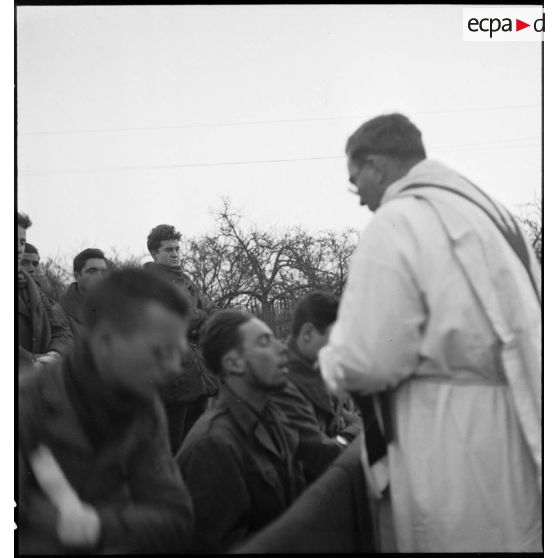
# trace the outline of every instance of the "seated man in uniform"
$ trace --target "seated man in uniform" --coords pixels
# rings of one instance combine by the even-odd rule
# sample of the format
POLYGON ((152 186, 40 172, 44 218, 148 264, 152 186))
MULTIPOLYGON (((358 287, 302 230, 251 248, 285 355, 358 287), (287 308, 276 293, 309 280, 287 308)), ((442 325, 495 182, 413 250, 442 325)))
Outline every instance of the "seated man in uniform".
POLYGON ((339 300, 328 292, 316 291, 306 295, 299 300, 294 309, 292 323, 292 333, 288 344, 289 352, 289 380, 311 405, 320 428, 326 435, 338 439, 344 446, 357 435, 361 427, 360 419, 349 396, 339 399, 330 393, 322 377, 317 364, 319 350, 327 344, 330 330, 336 320, 339 300))
POLYGON ((179 373, 182 354, 186 349, 186 333, 189 307, 184 297, 164 281, 141 270, 127 269, 109 275, 88 292, 83 309, 85 335, 66 357, 40 373, 30 372, 19 377, 19 464, 18 523, 19 551, 26 554, 103 553, 156 553, 189 551, 193 530, 193 515, 191 499, 170 452, 164 415, 157 388, 170 377, 179 373))
POLYGON ((313 444, 310 452, 300 437, 297 428, 274 402, 273 395, 285 387, 288 375, 286 346, 277 339, 266 324, 249 313, 227 310, 212 315, 202 329, 201 343, 203 352, 210 368, 222 381, 220 395, 215 407, 204 414, 190 431, 176 457, 184 480, 191 489, 196 514, 197 538, 196 551, 201 552, 224 552, 239 544, 280 515, 292 503, 305 487, 302 460, 323 461, 327 466, 338 453, 336 446, 332 455, 330 445, 313 444))

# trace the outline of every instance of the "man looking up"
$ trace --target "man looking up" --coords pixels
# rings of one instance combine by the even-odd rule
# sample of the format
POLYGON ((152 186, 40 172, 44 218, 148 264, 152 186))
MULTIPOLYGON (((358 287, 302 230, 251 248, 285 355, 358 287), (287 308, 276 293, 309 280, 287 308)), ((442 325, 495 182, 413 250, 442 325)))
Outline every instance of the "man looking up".
POLYGON ((162 390, 162 396, 168 421, 169 435, 173 452, 177 451, 188 430, 207 407, 208 397, 216 395, 218 388, 217 381, 206 372, 202 356, 198 346, 199 329, 214 306, 206 295, 200 292, 191 279, 183 271, 180 264, 180 241, 183 235, 172 226, 163 224, 153 228, 147 239, 147 247, 154 261, 145 264, 144 268, 175 286, 186 296, 193 310, 188 336, 191 351, 183 364, 183 372, 176 380, 162 390))
MULTIPOLYGON (((301 464, 298 460, 302 452, 297 428, 283 413, 274 402, 273 395, 285 388, 288 375, 286 346, 277 339, 265 323, 246 312, 228 310, 216 313, 209 318, 202 330, 201 343, 204 355, 211 370, 221 378, 222 383, 219 397, 214 408, 208 410, 191 429, 176 457, 184 480, 191 489, 196 512, 197 540, 196 551, 201 552, 225 552, 246 539, 280 515, 294 500, 305 486, 301 464)), ((326 459, 331 460, 331 448, 325 448, 326 459)))
POLYGON ((84 326, 83 321, 82 308, 85 295, 88 291, 102 279, 107 272, 107 264, 104 254, 100 249, 94 248, 87 248, 78 254, 73 261, 73 270, 75 282, 70 285, 60 298, 59 303, 54 307, 63 313, 71 327, 74 343, 76 343, 82 335, 84 326))
POLYGON ((164 281, 142 270, 126 269, 109 275, 88 291, 83 304, 84 335, 80 344, 74 344, 71 354, 41 374, 29 374, 21 378, 19 388, 19 461, 18 532, 20 553, 37 554, 90 553, 109 554, 188 552, 193 529, 193 516, 190 497, 171 455, 158 387, 180 372, 181 353, 187 349, 186 339, 188 304, 184 297, 164 281))
POLYGON ((16 244, 18 260, 18 341, 20 357, 34 364, 36 368, 41 368, 53 362, 63 354, 71 340, 71 333, 64 321, 54 310, 47 297, 35 281, 22 267, 22 263, 26 242, 27 230, 32 224, 27 214, 18 213, 18 234, 16 244))

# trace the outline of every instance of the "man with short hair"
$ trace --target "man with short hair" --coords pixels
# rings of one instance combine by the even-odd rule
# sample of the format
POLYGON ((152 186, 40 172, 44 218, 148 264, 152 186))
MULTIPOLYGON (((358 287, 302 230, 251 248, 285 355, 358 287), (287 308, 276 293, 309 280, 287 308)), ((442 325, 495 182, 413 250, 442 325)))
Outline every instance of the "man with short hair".
MULTIPOLYGON (((285 388, 288 376, 288 359, 285 345, 278 340, 266 324, 247 312, 227 310, 212 315, 203 327, 201 341, 204 356, 211 370, 220 377, 222 384, 216 406, 205 413, 191 429, 176 457, 184 480, 191 489, 194 503, 198 538, 196 548, 197 552, 225 552, 245 540, 277 517, 289 506, 305 487, 301 460, 304 454, 296 426, 286 417, 274 401, 273 395, 285 388)), ((330 448, 325 448, 325 459, 329 462, 331 458, 330 448)), ((314 453, 319 453, 320 447, 314 447, 314 453)))
POLYGON ((301 298, 297 303, 293 311, 291 334, 288 345, 289 351, 289 380, 301 394, 311 404, 321 431, 332 437, 337 437, 344 445, 356 436, 360 430, 360 421, 358 415, 350 409, 350 398, 346 395, 345 400, 334 397, 327 388, 317 366, 318 351, 327 344, 330 330, 337 317, 339 300, 328 292, 314 291, 301 298))
POLYGON ((37 248, 33 245, 26 242, 23 257, 21 263, 21 268, 30 276, 35 279, 38 274, 38 270, 40 261, 40 257, 37 248))
POLYGON ((153 228, 147 238, 147 247, 154 261, 144 264, 145 269, 156 274, 179 289, 188 299, 193 309, 191 324, 188 333, 188 338, 191 350, 183 364, 183 373, 172 383, 161 391, 166 411, 172 450, 176 452, 190 428, 207 407, 209 397, 216 395, 218 391, 218 383, 207 371, 198 344, 199 329, 214 306, 206 295, 199 290, 187 274, 183 272, 180 263, 180 241, 183 235, 174 226, 163 224, 153 228))
POLYGON ((94 248, 87 248, 78 254, 73 261, 73 271, 75 282, 73 282, 61 296, 59 302, 55 307, 57 310, 62 312, 69 324, 72 332, 74 343, 78 342, 83 333, 83 320, 82 309, 84 297, 89 290, 100 281, 107 272, 107 262, 104 254, 100 249, 94 248))
POLYGON ((348 280, 327 346, 319 354, 321 372, 332 391, 352 393, 366 401, 374 393, 375 412, 382 418, 382 431, 376 433, 365 416, 365 467, 370 492, 378 505, 383 549, 404 552, 532 552, 541 550, 541 339, 540 270, 529 243, 509 211, 462 176, 438 162, 427 159, 420 131, 408 118, 398 113, 379 116, 363 124, 347 141, 348 173, 361 204, 377 213, 363 233, 352 259, 348 280), (385 544, 394 536, 395 549, 385 544))
POLYGON ((182 351, 187 350, 186 335, 189 307, 184 297, 164 281, 142 270, 125 269, 108 276, 87 291, 82 312, 85 333, 81 344, 75 344, 70 355, 43 373, 21 376, 19 388, 19 469, 18 532, 20 553, 37 554, 88 553, 110 554, 188 552, 193 531, 193 514, 190 496, 182 481, 170 451, 162 406, 157 391, 158 386, 179 373, 182 351))
POLYGON ((36 369, 40 369, 52 363, 62 355, 71 341, 71 334, 69 328, 61 317, 56 313, 47 297, 34 279, 21 267, 26 244, 27 230, 31 225, 31 221, 25 213, 18 213, 18 231, 17 242, 18 264, 18 341, 20 356, 25 352, 27 360, 34 363, 36 369))

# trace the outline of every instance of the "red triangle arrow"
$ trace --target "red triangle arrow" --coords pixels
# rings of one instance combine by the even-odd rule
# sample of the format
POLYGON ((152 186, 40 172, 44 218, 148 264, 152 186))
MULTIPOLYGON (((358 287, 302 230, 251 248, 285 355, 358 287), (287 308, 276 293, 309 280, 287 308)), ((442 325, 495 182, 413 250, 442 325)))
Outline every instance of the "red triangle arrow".
POLYGON ((516 19, 516 31, 519 31, 526 28, 530 26, 531 25, 522 21, 523 20, 516 19))

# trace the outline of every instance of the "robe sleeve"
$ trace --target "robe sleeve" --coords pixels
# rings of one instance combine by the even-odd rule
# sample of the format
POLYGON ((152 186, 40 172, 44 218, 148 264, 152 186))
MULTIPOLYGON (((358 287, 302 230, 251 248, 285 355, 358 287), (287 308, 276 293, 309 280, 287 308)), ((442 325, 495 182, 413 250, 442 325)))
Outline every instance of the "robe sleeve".
POLYGON ((319 360, 323 378, 334 393, 351 392, 370 394, 395 386, 415 371, 419 361, 420 343, 427 313, 418 284, 416 273, 419 249, 403 214, 397 212, 397 207, 385 207, 364 231, 351 260, 348 282, 341 300, 337 322, 333 326, 328 344, 320 351, 319 360))

